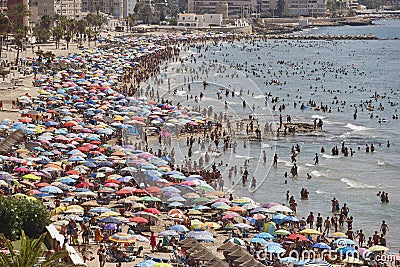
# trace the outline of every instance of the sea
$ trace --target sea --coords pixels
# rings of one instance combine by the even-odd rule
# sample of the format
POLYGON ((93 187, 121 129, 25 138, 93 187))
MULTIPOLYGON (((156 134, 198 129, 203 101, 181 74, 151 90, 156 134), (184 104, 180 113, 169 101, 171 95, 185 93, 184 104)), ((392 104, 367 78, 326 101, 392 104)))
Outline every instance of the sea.
MULTIPOLYGON (((383 219, 388 225, 387 245, 393 251, 400 250, 400 122, 397 118, 399 105, 400 20, 387 19, 374 21, 373 25, 365 26, 324 27, 308 29, 296 34, 313 35, 374 35, 380 40, 275 40, 220 42, 208 43, 199 51, 193 46, 183 53, 187 59, 183 62, 166 63, 159 77, 151 79, 143 86, 147 89, 153 87, 160 93, 160 97, 188 106, 206 108, 212 107, 213 111, 229 118, 235 130, 237 121, 249 122, 249 116, 255 117, 262 128, 267 124, 278 125, 280 112, 285 122, 289 114, 293 122, 313 124, 314 119, 323 120, 323 130, 314 132, 276 137, 263 135, 263 141, 248 140, 245 129, 231 136, 237 145, 235 151, 231 148, 225 151, 210 144, 212 159, 221 171, 225 182, 223 190, 233 192, 235 197, 250 197, 259 203, 278 202, 287 205, 286 196, 287 190, 297 200, 297 217, 307 217, 310 211, 321 214, 324 218, 331 215, 331 200, 336 196, 341 206, 346 203, 350 209, 349 215, 354 217, 353 229, 355 233, 362 228, 367 238, 380 229, 383 219), (300 145, 300 152, 296 158, 299 174, 298 178, 291 178, 291 147, 300 145), (343 142, 356 153, 352 156, 332 156, 331 149, 335 146, 340 148, 343 142), (240 172, 246 164, 250 178, 255 176, 257 183, 256 189, 250 188, 250 181, 243 187, 240 172), (388 192, 389 203, 382 204, 377 194, 381 191, 388 192), (300 200, 300 191, 304 187, 310 192, 308 200, 300 200), (309 104, 310 99, 318 106, 327 105, 328 111, 317 110, 309 104), (229 179, 229 168, 237 166, 238 174, 229 179), (277 169, 271 166, 275 152, 279 157, 277 169), (375 146, 374 153, 365 153, 366 144, 375 146), (319 164, 315 165, 314 160, 316 152, 319 158, 319 164), (264 150, 267 156, 267 163, 262 162, 264 150), (204 99, 199 100, 200 91, 204 93, 204 99), (225 97, 225 89, 230 91, 229 97, 225 97), (202 84, 205 80, 207 84, 205 91, 202 84), (305 105, 306 109, 300 110, 301 104, 305 105), (277 98, 277 102, 272 103, 272 98, 277 98), (307 173, 311 175, 312 179, 307 179, 307 173), (281 105, 286 107, 279 111, 281 105), (321 153, 322 146, 326 152, 321 153), (357 108, 356 120, 354 114, 357 108)), ((182 164, 188 150, 185 137, 172 142, 176 152, 177 164, 182 164)), ((196 142, 193 149, 193 161, 205 154, 196 142)))

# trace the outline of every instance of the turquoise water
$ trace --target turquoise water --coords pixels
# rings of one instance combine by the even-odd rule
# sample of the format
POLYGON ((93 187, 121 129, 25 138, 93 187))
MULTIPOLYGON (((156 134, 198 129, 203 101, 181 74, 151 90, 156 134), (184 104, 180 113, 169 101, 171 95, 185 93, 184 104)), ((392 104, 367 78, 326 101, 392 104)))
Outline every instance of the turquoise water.
MULTIPOLYGON (((230 149, 214 160, 230 166, 220 168, 223 173, 226 189, 232 189, 237 196, 249 196, 261 203, 273 201, 285 203, 287 189, 294 196, 298 204, 298 217, 306 216, 310 211, 331 217, 331 199, 335 197, 350 207, 350 215, 355 217, 353 230, 363 229, 367 237, 380 228, 381 221, 386 220, 390 229, 387 239, 388 246, 395 250, 400 249, 400 215, 397 211, 400 203, 400 187, 397 182, 400 177, 400 149, 399 120, 391 118, 398 113, 398 105, 391 106, 389 102, 400 103, 398 75, 399 71, 400 41, 391 39, 371 41, 318 41, 272 40, 256 42, 244 42, 209 44, 203 58, 192 47, 191 52, 197 59, 197 63, 186 60, 185 64, 173 63, 160 75, 164 82, 157 89, 167 97, 186 105, 206 107, 211 105, 214 111, 226 113, 234 121, 245 119, 251 114, 259 118, 260 125, 279 121, 279 110, 272 111, 271 97, 266 107, 263 95, 269 92, 275 97, 280 97, 277 106, 287 104, 282 114, 285 122, 286 114, 292 115, 292 121, 312 123, 314 118, 322 118, 324 123, 323 132, 276 138, 269 137, 261 142, 246 141, 246 148, 239 137, 236 154, 230 149), (228 169, 232 166, 243 166, 245 159, 249 159, 250 177, 256 176, 258 188, 254 191, 241 185, 240 174, 228 180, 228 169), (302 147, 297 159, 299 178, 284 178, 284 173, 289 172, 292 165, 290 159, 291 147, 298 144, 302 147), (356 152, 353 157, 331 156, 330 149, 335 146, 341 147, 343 141, 356 152), (307 105, 309 99, 332 108, 331 114, 309 108, 300 111, 301 102, 307 105), (187 100, 186 95, 198 95, 202 88, 203 79, 210 83, 205 92, 205 99, 198 104, 192 99, 187 100), (217 100, 216 96, 220 86, 235 91, 237 96, 217 100), (374 108, 373 115, 363 107, 358 106, 363 101, 369 101, 375 93, 387 98, 373 99, 371 104, 374 108), (389 192, 390 204, 382 204, 376 195, 380 191, 389 192), (300 191, 303 186, 310 192, 309 200, 300 200, 300 191), (193 77, 194 82, 189 93, 183 78, 193 77), (273 153, 279 156, 278 168, 271 168, 273 153), (374 144, 376 151, 372 153, 365 153, 365 144, 374 144), (178 89, 175 94, 166 90, 168 78, 172 88, 178 89), (319 153, 320 165, 314 165, 314 153, 319 153), (262 163, 262 153, 265 149, 267 156, 267 164, 262 163), (278 80, 280 84, 266 85, 265 81, 278 80), (357 120, 352 117, 357 105, 357 120), (306 173, 312 174, 312 179, 306 179, 306 173), (327 149, 324 154, 320 153, 321 147, 327 149), (389 139, 391 145, 389 149, 385 146, 389 139), (247 104, 245 109, 242 104, 243 99, 247 104), (385 109, 378 110, 380 103, 385 109), (297 107, 292 106, 297 101, 297 107)), ((330 27, 311 30, 307 34, 373 34, 383 38, 392 38, 400 36, 400 21, 396 20, 375 21, 375 25, 360 27, 330 27)), ((188 153, 185 140, 173 143, 181 160, 188 153)), ((203 152, 194 147, 194 161, 203 152)), ((148 82, 154 86, 154 79, 148 82)), ((240 137, 246 136, 243 130, 240 137)))

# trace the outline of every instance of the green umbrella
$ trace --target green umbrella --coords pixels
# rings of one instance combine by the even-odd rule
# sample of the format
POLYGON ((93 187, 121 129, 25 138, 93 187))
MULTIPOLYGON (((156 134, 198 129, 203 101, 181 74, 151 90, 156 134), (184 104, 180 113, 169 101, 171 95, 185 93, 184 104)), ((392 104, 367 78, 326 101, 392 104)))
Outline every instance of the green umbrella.
POLYGON ((145 196, 141 198, 141 201, 150 202, 160 202, 162 201, 158 198, 151 196, 145 196))

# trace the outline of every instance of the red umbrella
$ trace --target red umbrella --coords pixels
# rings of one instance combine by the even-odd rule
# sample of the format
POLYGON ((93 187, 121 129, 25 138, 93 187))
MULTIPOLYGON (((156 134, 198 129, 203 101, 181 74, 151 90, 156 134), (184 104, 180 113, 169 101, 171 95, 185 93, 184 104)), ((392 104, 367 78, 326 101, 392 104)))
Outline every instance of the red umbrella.
POLYGON ((134 217, 129 219, 130 222, 142 223, 146 223, 150 222, 146 219, 142 217, 134 217))
POLYGON ((147 188, 146 187, 146 191, 150 193, 157 193, 161 192, 161 189, 160 188, 155 186, 152 186, 147 188))
POLYGON ((125 188, 122 189, 116 192, 117 195, 132 194, 132 190, 125 188))
POLYGON ((131 193, 136 194, 148 194, 148 192, 142 189, 136 189, 131 193))
POLYGON ((114 179, 108 179, 103 182, 105 183, 111 183, 120 184, 120 182, 118 180, 114 179))
POLYGON ((160 214, 160 211, 158 209, 154 208, 147 208, 143 211, 146 212, 151 213, 156 215, 160 214))
POLYGON ((82 152, 87 152, 90 150, 86 147, 83 146, 79 147, 76 149, 82 152))
POLYGON ((82 182, 75 186, 78 188, 83 188, 92 187, 94 186, 93 183, 88 182, 84 181, 85 182, 82 182))
POLYGON ((23 123, 28 123, 32 122, 32 119, 30 118, 26 117, 18 120, 23 123))
POLYGON ((63 124, 65 125, 63 126, 68 127, 72 127, 77 125, 78 123, 75 121, 69 121, 63 124))
POLYGON ((290 234, 288 237, 287 235, 287 239, 292 240, 297 240, 298 237, 300 239, 298 240, 309 242, 307 241, 311 241, 309 239, 302 235, 298 233, 292 233, 294 234, 290 234))
POLYGON ((80 175, 81 173, 77 170, 70 170, 65 173, 68 175, 80 175))
POLYGON ((41 183, 36 183, 35 186, 40 188, 43 187, 49 186, 51 185, 45 182, 39 182, 41 183))

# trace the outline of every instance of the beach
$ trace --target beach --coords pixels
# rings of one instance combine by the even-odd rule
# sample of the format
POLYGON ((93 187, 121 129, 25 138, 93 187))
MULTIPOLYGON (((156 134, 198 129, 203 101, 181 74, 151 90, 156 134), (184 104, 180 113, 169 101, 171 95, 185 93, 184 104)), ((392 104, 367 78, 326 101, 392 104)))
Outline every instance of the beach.
MULTIPOLYGON (((94 184, 82 187, 111 196, 111 203, 101 206, 122 212, 118 202, 130 196, 136 196, 128 205, 144 202, 145 208, 130 209, 130 216, 120 213, 115 217, 123 223, 122 232, 127 233, 129 217, 141 216, 138 211, 152 206, 162 211, 151 230, 157 234, 178 223, 167 212, 172 209, 170 198, 191 194, 184 186, 193 188, 199 198, 195 205, 187 196, 182 201, 182 217, 189 217, 188 229, 202 228, 214 235, 204 246, 217 258, 223 259, 224 255, 216 249, 235 233, 248 242, 248 231, 251 237, 261 231, 258 220, 265 224, 272 219, 276 225, 275 230, 263 229, 277 239, 288 253, 292 248, 274 231, 285 228, 294 234, 303 229, 300 222, 308 220, 310 211, 331 223, 330 232, 341 232, 351 240, 366 248, 380 244, 398 251, 398 218, 395 214, 400 189, 393 185, 397 177, 396 156, 398 152, 396 132, 397 122, 398 88, 391 82, 396 79, 396 58, 399 54, 397 40, 270 40, 258 37, 194 36, 189 37, 177 35, 172 37, 145 37, 117 40, 124 48, 112 47, 113 56, 106 50, 68 50, 81 56, 66 58, 66 51, 54 51, 61 59, 91 66, 83 75, 78 71, 72 79, 68 71, 53 77, 51 83, 38 75, 42 88, 32 88, 32 77, 24 78, 22 86, 0 97, 4 104, 0 119, 9 118, 13 123, 20 119, 20 110, 57 109, 77 124, 65 127, 67 138, 83 138, 86 145, 97 140, 103 147, 82 149, 74 154, 48 155, 54 161, 63 161, 80 172, 87 160, 73 157, 93 158, 94 165, 78 175, 75 185, 86 181, 94 184), (116 170, 105 171, 105 178, 99 181, 92 177, 104 160, 111 161, 116 170), (367 239, 376 231, 382 234, 382 220, 386 221, 390 229, 388 235, 367 246, 367 239), (233 217, 231 226, 220 212, 247 205, 246 209, 233 217), (210 220, 226 230, 220 231, 202 225, 210 220), (138 197, 148 194, 161 198, 147 203, 138 197), (120 172, 124 168, 132 167, 146 174, 120 172), (214 204, 227 201, 228 207, 219 211, 214 204), (307 131, 299 132, 299 122, 311 127, 307 131), (12 109, 10 102, 19 99, 19 109, 12 109), (340 206, 338 210, 331 208, 334 199, 338 199, 340 206), (278 221, 290 216, 295 215, 295 221, 278 221), (127 186, 134 188, 126 193, 117 193, 127 186), (35 97, 56 103, 34 102, 35 97), (200 220, 199 227, 190 225, 195 218, 200 220), (359 229, 365 232, 365 240, 360 241, 359 229), (300 194, 300 189, 308 189, 307 198, 300 194), (379 194, 384 191, 388 194, 388 202, 379 194), (120 173, 132 177, 123 182, 120 173), (253 214, 252 210, 266 206, 264 210, 253 214), (342 220, 343 226, 333 227, 338 220, 342 220), (87 129, 82 136, 76 136, 82 128, 87 129), (157 187, 159 191, 149 193, 150 187, 157 187), (58 95, 56 100, 48 100, 51 94, 58 95), (91 135, 102 128, 103 132, 97 136, 91 135), (28 101, 18 96, 30 94, 28 101), (274 205, 283 207, 272 212, 274 205), (138 53, 147 59, 139 61, 138 53), (107 182, 103 181, 111 175, 115 175, 107 182), (350 211, 342 208, 345 202, 350 211), (285 216, 278 220, 277 213, 285 216), (144 189, 138 194, 132 191, 144 189), (254 219, 259 213, 261 219, 254 219), (278 202, 271 206, 265 204, 278 202)), ((47 121, 35 122, 42 125, 52 120, 56 129, 48 129, 36 134, 25 125, 19 126, 30 136, 30 141, 62 127, 67 121, 57 115, 51 115, 47 121)), ((318 234, 303 234, 315 242, 324 242, 333 249, 338 249, 324 222, 318 234)), ((153 252, 147 242, 136 242, 134 250, 143 245, 142 257, 146 254, 156 258, 171 258, 177 246, 167 245, 169 253, 153 252)), ((87 247, 95 258, 87 266, 100 266, 96 254, 99 247, 92 239, 87 247)), ((89 207, 75 214, 92 219, 93 213, 89 207)), ((141 262, 144 258, 135 258, 133 262, 121 264, 128 267, 141 262)), ((55 181, 68 170, 50 175, 55 181)), ((65 225, 58 225, 59 230, 67 235, 65 225)), ((51 148, 43 142, 44 152, 51 148)), ((81 204, 90 199, 79 199, 77 203, 81 204)), ((44 198, 52 211, 55 207, 44 198)), ((107 223, 99 223, 98 227, 103 229, 107 223)), ((142 235, 150 238, 150 231, 142 235)), ((115 266, 115 261, 104 266, 115 266)), ((67 201, 65 207, 75 204, 67 201)), ((65 216, 63 209, 58 216, 65 216)), ((80 235, 78 242, 84 242, 80 235)))

